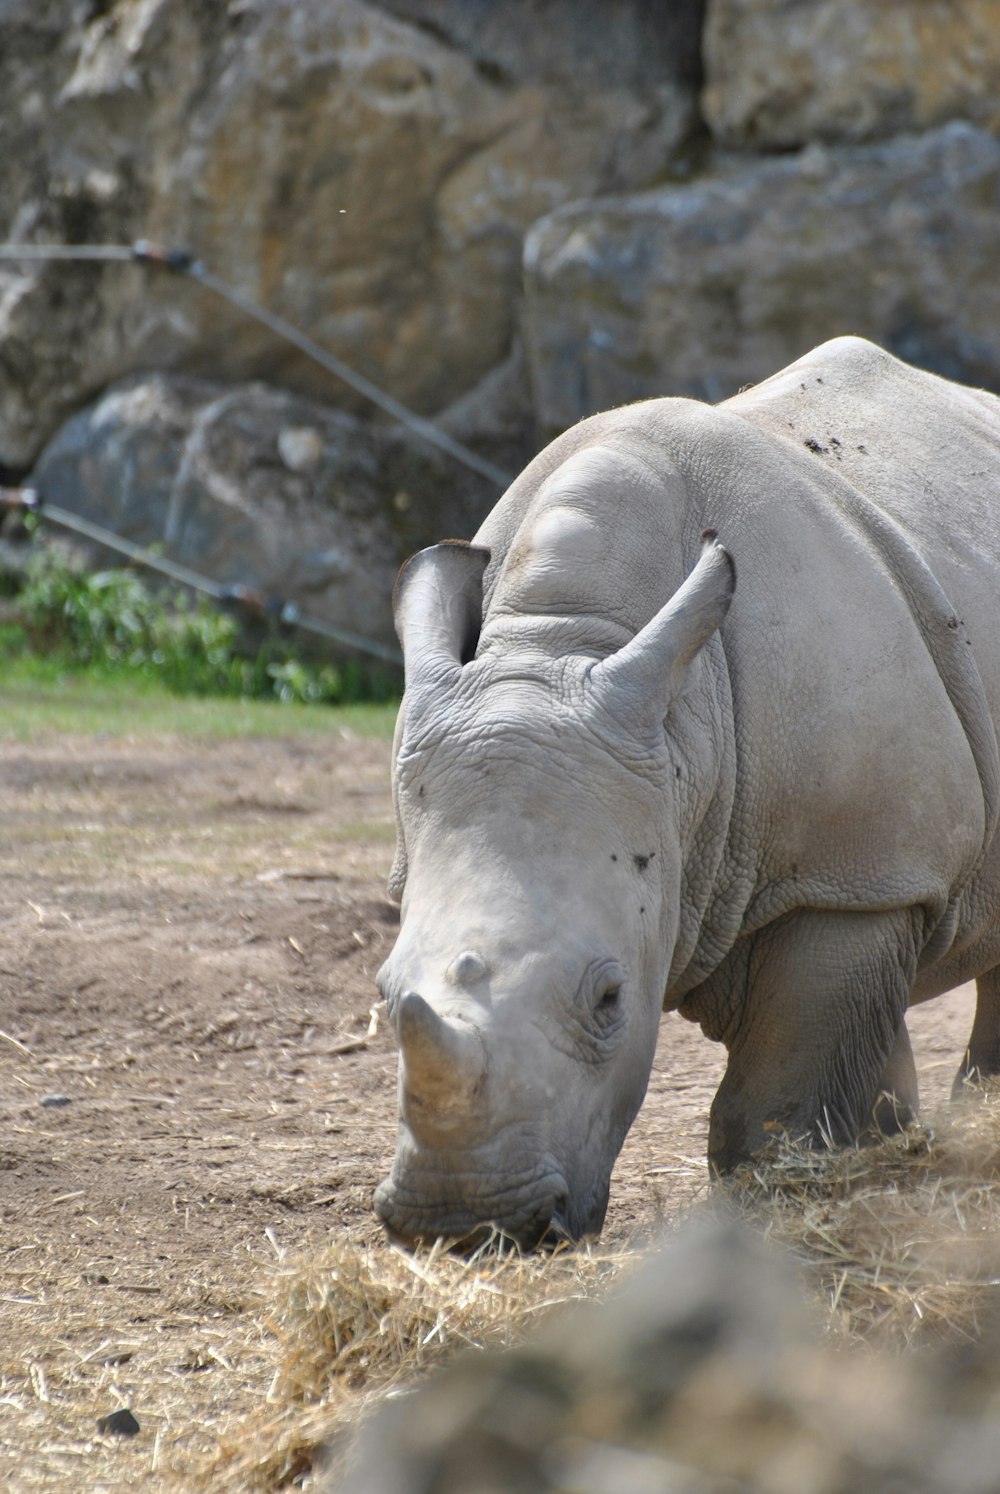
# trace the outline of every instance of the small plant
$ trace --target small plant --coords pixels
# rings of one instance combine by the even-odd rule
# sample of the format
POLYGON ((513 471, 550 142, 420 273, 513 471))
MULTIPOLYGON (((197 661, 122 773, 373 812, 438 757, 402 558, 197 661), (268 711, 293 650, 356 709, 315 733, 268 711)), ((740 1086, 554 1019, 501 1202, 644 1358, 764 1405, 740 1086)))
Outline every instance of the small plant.
POLYGON ((232 696, 334 704, 391 697, 396 687, 390 675, 350 662, 337 667, 303 657, 290 637, 273 632, 249 646, 237 619, 202 600, 192 602, 185 593, 150 588, 136 572, 117 568, 91 574, 76 568, 52 551, 42 551, 32 562, 12 610, 14 626, 4 630, 5 651, 28 650, 73 670, 90 669, 105 675, 126 673, 158 681, 177 694, 232 696))

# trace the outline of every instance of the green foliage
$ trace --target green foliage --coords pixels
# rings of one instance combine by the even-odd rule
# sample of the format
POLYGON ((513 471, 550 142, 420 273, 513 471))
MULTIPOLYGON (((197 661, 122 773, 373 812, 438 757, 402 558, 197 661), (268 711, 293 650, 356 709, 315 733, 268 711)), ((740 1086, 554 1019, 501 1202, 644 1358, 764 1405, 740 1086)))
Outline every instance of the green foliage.
POLYGON ((350 661, 336 666, 307 659, 295 648, 295 640, 273 629, 250 649, 237 619, 202 600, 193 603, 184 593, 153 590, 134 571, 118 569, 86 574, 50 552, 43 551, 34 559, 13 608, 14 626, 3 631, 2 646, 7 653, 26 649, 69 670, 85 669, 106 678, 123 674, 161 684, 176 694, 334 704, 362 700, 387 700, 398 689, 389 674, 350 661))

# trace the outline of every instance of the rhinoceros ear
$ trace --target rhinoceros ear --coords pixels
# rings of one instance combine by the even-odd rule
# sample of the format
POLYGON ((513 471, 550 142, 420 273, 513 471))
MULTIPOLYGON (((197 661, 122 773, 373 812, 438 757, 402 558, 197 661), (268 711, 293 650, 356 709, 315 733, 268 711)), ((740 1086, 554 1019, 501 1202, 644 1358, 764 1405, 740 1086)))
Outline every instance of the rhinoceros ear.
POLYGON ((703 549, 698 563, 681 587, 630 643, 592 669, 591 685, 614 704, 631 712, 651 701, 666 708, 681 690, 688 666, 726 617, 735 590, 736 574, 733 559, 720 543, 714 530, 706 530, 703 535, 703 549))
POLYGON ((403 649, 407 688, 422 682, 443 683, 454 670, 473 656, 482 622, 483 576, 491 555, 488 549, 457 541, 447 541, 416 553, 400 570, 393 596, 395 626, 403 649))

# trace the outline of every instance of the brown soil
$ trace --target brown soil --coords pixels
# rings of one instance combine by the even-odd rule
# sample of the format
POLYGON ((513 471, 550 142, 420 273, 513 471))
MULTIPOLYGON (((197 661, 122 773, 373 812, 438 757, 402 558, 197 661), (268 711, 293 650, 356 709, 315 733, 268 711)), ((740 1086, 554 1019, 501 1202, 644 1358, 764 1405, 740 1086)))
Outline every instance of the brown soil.
MULTIPOLYGON (((267 1323, 268 1271, 278 1252, 308 1251, 336 1232, 361 1241, 378 1239, 369 1196, 392 1158, 396 1059, 371 979, 393 940, 397 914, 382 894, 393 842, 386 743, 336 736, 201 744, 172 740, 62 739, 39 746, 0 745, 0 1178, 0 1488, 74 1491, 183 1487, 199 1457, 238 1432, 239 1418, 265 1402, 279 1348, 267 1323), (97 1435, 97 1419, 127 1404, 141 1427, 132 1438, 97 1435)), ((618 1245, 684 1209, 703 1188, 707 1110, 721 1071, 721 1054, 687 1023, 665 1019, 649 1096, 616 1168, 606 1238, 618 1245)), ((942 1102, 972 1021, 967 989, 915 1012, 911 1023, 927 1106, 942 1102)))

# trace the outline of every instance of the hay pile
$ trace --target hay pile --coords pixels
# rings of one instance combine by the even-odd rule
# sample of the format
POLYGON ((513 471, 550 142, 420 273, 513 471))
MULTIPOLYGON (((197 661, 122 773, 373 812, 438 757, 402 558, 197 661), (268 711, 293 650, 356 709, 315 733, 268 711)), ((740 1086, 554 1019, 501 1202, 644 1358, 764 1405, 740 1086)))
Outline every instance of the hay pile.
POLYGON ((727 1191, 728 1202, 741 1216, 798 1258, 815 1290, 822 1324, 840 1343, 878 1348, 906 1348, 975 1342, 1000 1300, 1000 1099, 969 1101, 938 1117, 932 1125, 917 1125, 872 1147, 820 1153, 782 1138, 761 1161, 741 1173, 727 1191))
MULTIPOLYGON (((1000 1104, 969 1104, 938 1120, 867 1148, 834 1153, 816 1152, 781 1138, 764 1158, 694 1210, 733 1212, 800 1260, 822 1325, 835 1342, 875 1349, 975 1343, 1000 1296, 1000 1104)), ((278 1490, 307 1483, 320 1445, 332 1443, 341 1460, 361 1419, 380 1402, 465 1347, 501 1347, 521 1341, 550 1312, 582 1298, 603 1296, 613 1281, 641 1261, 642 1251, 564 1250, 546 1258, 481 1254, 467 1262, 439 1248, 413 1257, 387 1246, 366 1250, 341 1241, 310 1261, 287 1259, 277 1267, 270 1324, 280 1345, 280 1360, 265 1410, 223 1442, 203 1478, 211 1490, 278 1490)))
POLYGON ((550 1313, 582 1299, 603 1295, 613 1279, 639 1259, 635 1251, 560 1250, 549 1256, 498 1255, 485 1249, 467 1261, 439 1246, 415 1255, 387 1246, 363 1248, 341 1240, 309 1260, 293 1258, 280 1261, 273 1280, 274 1304, 268 1319, 279 1341, 280 1362, 268 1395, 268 1407, 221 1442, 217 1456, 201 1471, 205 1486, 217 1494, 224 1490, 275 1490, 293 1486, 308 1475, 320 1447, 333 1443, 335 1456, 344 1456, 348 1437, 373 1406, 464 1348, 507 1347, 521 1340, 550 1313))

